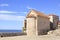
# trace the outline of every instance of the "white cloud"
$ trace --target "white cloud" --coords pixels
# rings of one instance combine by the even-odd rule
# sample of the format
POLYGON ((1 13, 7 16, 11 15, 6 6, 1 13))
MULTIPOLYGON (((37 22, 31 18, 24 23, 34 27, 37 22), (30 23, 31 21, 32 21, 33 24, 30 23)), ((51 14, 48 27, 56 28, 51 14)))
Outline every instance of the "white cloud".
POLYGON ((18 13, 16 12, 9 11, 1 10, 0 10, 0 13, 18 13))
POLYGON ((34 9, 32 8, 28 6, 27 5, 27 9, 34 9))
POLYGON ((7 4, 0 4, 0 6, 10 6, 7 4))
POLYGON ((18 21, 22 21, 26 18, 23 16, 21 16, 9 15, 0 14, 0 20, 7 20, 18 21))
POLYGON ((31 10, 29 9, 35 9, 35 8, 28 6, 27 5, 27 9, 31 10))
POLYGON ((25 13, 26 14, 28 12, 17 12, 20 13, 25 13))
POLYGON ((0 13, 6 13, 4 14, 9 13, 25 13, 26 14, 28 12, 14 12, 12 11, 0 10, 0 13))

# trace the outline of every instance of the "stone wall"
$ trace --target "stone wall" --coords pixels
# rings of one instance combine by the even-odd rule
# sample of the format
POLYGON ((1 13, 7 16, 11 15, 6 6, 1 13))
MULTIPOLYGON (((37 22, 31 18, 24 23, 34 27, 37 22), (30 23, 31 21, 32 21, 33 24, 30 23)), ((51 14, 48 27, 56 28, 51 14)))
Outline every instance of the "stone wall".
POLYGON ((50 29, 53 30, 58 28, 58 25, 59 17, 54 15, 53 16, 49 16, 50 18, 50 29), (51 24, 52 24, 52 25, 51 26, 51 24))
POLYGON ((59 30, 60 28, 60 23, 58 26, 59 30))
POLYGON ((50 24, 49 19, 47 19, 43 17, 38 17, 38 21, 37 19, 38 23, 37 21, 38 33, 39 35, 43 34, 47 34, 47 31, 51 30, 50 29, 50 24))
POLYGON ((53 16, 54 20, 53 19, 54 24, 53 22, 53 28, 54 26, 56 30, 58 28, 58 24, 59 18, 58 16, 53 16))
POLYGON ((26 29, 27 33, 27 36, 35 36, 36 34, 36 22, 35 18, 27 18, 27 31, 26 29))

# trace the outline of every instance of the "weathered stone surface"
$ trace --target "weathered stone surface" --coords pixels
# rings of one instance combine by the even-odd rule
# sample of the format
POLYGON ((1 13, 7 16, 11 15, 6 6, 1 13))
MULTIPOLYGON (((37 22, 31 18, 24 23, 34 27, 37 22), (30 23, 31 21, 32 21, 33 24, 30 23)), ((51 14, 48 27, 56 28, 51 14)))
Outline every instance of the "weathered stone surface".
POLYGON ((60 36, 60 29, 57 29, 53 31, 49 31, 48 34, 49 35, 60 36))

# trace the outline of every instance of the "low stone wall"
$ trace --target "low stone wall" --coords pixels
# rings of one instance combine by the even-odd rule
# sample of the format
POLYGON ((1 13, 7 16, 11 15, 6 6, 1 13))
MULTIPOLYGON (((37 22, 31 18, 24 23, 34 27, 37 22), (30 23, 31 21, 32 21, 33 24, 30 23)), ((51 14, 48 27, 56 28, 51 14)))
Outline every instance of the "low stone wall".
POLYGON ((0 37, 5 37, 16 36, 26 35, 26 33, 22 32, 18 33, 0 33, 0 37))

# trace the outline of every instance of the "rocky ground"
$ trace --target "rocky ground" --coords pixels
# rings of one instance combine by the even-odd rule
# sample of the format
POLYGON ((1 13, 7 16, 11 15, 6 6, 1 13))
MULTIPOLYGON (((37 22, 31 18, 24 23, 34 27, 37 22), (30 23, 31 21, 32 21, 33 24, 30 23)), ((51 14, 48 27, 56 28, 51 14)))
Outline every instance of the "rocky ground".
POLYGON ((48 34, 46 35, 34 36, 29 36, 31 37, 24 35, 26 36, 22 35, 24 36, 20 36, 8 37, 1 37, 0 40, 60 40, 60 29, 59 29, 52 31, 48 32, 48 34))
POLYGON ((31 37, 25 36, 20 36, 10 37, 6 37, 0 38, 0 40, 60 40, 60 36, 55 36, 46 35, 42 36, 35 36, 31 37))

